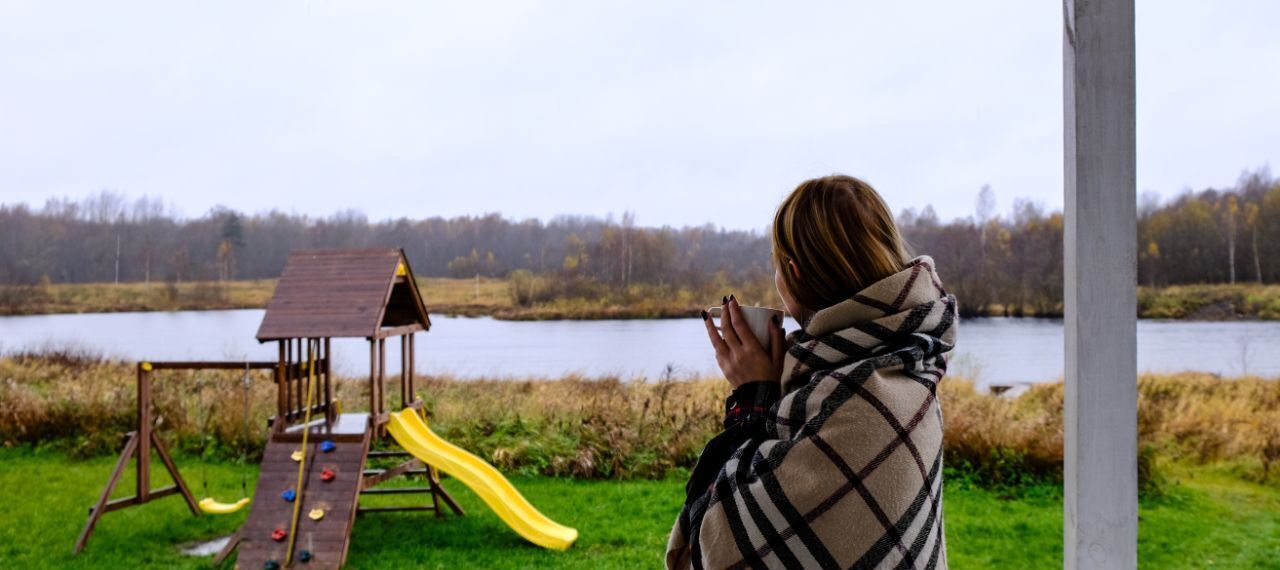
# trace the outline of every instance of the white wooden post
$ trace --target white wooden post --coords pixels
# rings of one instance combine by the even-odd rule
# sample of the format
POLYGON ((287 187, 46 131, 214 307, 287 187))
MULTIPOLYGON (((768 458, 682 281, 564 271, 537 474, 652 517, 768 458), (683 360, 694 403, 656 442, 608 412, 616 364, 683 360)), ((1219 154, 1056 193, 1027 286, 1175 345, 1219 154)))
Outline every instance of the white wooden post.
POLYGON ((1136 241, 1134 0, 1064 0, 1065 204, 1065 428, 1064 567, 1068 569, 1133 569, 1137 565, 1136 316, 1136 241))

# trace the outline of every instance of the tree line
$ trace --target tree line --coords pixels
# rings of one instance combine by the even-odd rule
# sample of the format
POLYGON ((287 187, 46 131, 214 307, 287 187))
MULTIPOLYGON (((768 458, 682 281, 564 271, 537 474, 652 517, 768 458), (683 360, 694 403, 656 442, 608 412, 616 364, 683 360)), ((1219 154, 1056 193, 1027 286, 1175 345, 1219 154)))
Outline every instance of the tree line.
MULTIPOLYGON (((159 198, 133 198, 105 191, 82 200, 50 199, 41 208, 19 203, 0 205, 0 284, 221 280, 275 278, 293 249, 403 246, 416 273, 423 276, 502 277, 515 270, 618 287, 641 283, 695 287, 712 280, 757 280, 771 272, 767 232, 727 230, 709 225, 691 227, 641 227, 629 211, 619 217, 559 216, 548 221, 507 219, 496 213, 477 216, 371 221, 358 210, 345 210, 323 218, 272 211, 251 215, 220 206, 195 219, 176 216, 159 198)), ((1052 315, 1061 311, 1063 214, 1025 199, 1015 199, 1007 214, 998 214, 994 190, 985 186, 978 194, 974 215, 943 222, 932 208, 902 210, 897 219, 913 251, 938 258, 942 275, 969 314, 995 313, 1052 315)), ((1198 283, 1280 282, 1280 183, 1265 167, 1244 173, 1233 187, 1186 191, 1167 201, 1148 191, 1138 199, 1138 282, 1152 286, 1198 283)))
POLYGON ((197 218, 183 219, 171 213, 162 200, 145 196, 131 200, 120 194, 105 191, 81 200, 51 199, 38 209, 24 204, 0 204, 0 284, 181 281, 273 278, 279 275, 290 252, 299 249, 403 247, 417 275, 443 277, 502 277, 519 268, 537 273, 557 272, 612 284, 677 282, 705 273, 721 272, 737 279, 767 271, 769 246, 760 232, 719 229, 709 224, 696 227, 639 227, 630 211, 619 217, 558 216, 548 221, 507 219, 496 213, 449 218, 401 219, 372 222, 361 212, 349 209, 323 218, 272 212, 250 215, 220 206, 197 218))

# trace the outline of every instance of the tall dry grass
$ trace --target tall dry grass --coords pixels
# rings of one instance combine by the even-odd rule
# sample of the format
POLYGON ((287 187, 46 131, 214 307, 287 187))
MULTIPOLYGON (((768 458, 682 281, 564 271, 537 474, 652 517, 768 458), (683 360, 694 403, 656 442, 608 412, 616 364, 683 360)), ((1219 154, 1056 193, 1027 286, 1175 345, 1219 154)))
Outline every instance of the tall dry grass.
MULTIPOLYGON (((572 375, 557 379, 462 379, 449 376, 426 377, 420 384, 432 426, 440 435, 510 471, 590 478, 664 477, 692 465, 705 442, 719 429, 723 398, 729 389, 723 379, 658 379, 590 378, 572 375)), ((1280 463, 1280 381, 1252 377, 1225 379, 1203 373, 1140 376, 1139 431, 1143 483, 1153 482, 1156 460, 1199 463, 1230 462, 1257 480, 1274 480, 1280 463)), ((114 453, 135 421, 133 366, 64 351, 0 357, 0 444, 54 446, 83 456, 114 453)), ((981 392, 963 378, 947 378, 940 387, 945 429, 945 459, 950 477, 964 477, 983 484, 1010 485, 1060 478, 1063 463, 1062 384, 1041 384, 1012 399, 981 392)), ((275 393, 266 375, 256 375, 250 394, 250 428, 246 438, 240 373, 165 372, 156 376, 155 415, 161 435, 185 453, 255 461, 260 455, 275 393)), ((339 380, 337 397, 354 411, 367 400, 364 380, 339 380)))
POLYGON ((1280 319, 1280 285, 1265 285, 1257 283, 1238 283, 1234 284, 1199 284, 1179 285, 1157 288, 1139 287, 1137 294, 1139 315, 1143 318, 1156 318, 1179 319, 1190 318, 1202 320, 1230 320, 1240 318, 1270 320, 1280 319))
POLYGON ((126 283, 51 284, 46 279, 34 285, 24 286, 0 284, 0 314, 10 315, 101 312, 236 309, 265 306, 274 288, 275 280, 217 281, 126 283))
POLYGON ((431 416, 431 425, 445 438, 492 461, 502 469, 581 477, 663 477, 678 468, 691 466, 708 439, 719 428, 727 385, 724 381, 663 379, 654 382, 628 381, 616 377, 590 378, 573 375, 557 380, 460 380, 452 378, 432 378, 422 392, 431 416))

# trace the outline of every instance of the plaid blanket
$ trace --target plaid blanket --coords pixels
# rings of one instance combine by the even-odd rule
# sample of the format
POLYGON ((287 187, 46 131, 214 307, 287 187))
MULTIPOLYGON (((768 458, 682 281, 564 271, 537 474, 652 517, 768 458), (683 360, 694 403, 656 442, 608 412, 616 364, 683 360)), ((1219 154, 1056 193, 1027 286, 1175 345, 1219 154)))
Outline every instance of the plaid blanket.
POLYGON ((686 501, 669 538, 665 562, 669 568, 946 568, 942 514, 942 417, 935 390, 947 367, 943 354, 953 348, 956 331, 956 299, 944 290, 929 256, 915 257, 904 270, 870 286, 842 302, 817 312, 802 331, 791 332, 781 382, 756 382, 743 385, 728 399, 725 430, 707 445, 688 483, 686 501))

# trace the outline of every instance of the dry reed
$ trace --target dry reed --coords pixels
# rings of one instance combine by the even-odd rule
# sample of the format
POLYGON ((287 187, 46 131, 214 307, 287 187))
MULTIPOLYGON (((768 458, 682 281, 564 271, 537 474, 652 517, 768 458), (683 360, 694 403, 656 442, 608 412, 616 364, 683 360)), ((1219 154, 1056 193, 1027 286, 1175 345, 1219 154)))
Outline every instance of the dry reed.
MULTIPOLYGON (((444 437, 509 471, 589 478, 662 478, 692 466, 704 444, 719 428, 727 384, 721 379, 657 379, 592 378, 571 375, 558 379, 458 378, 438 375, 421 380, 419 395, 426 401, 432 427, 444 437)), ((1144 482, 1150 480, 1153 460, 1202 463, 1233 462, 1254 479, 1272 479, 1280 458, 1280 381, 1252 377, 1225 379, 1206 374, 1186 373, 1140 376, 1139 431, 1144 482)), ((0 357, 0 445, 54 446, 81 456, 113 453, 135 420, 133 365, 66 351, 0 357)), ((939 388, 945 424, 945 459, 949 474, 986 484, 1005 485, 1060 478, 1063 460, 1062 383, 1035 385, 1017 397, 1001 397, 981 392, 963 378, 946 378, 939 388)), ((239 373, 166 372, 158 376, 154 411, 161 434, 183 453, 254 461, 261 453, 267 417, 275 400, 269 378, 257 374, 250 392, 250 430, 244 435, 244 400, 239 373)), ((338 395, 350 411, 366 401, 366 381, 339 380, 338 395)))

